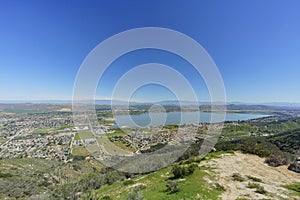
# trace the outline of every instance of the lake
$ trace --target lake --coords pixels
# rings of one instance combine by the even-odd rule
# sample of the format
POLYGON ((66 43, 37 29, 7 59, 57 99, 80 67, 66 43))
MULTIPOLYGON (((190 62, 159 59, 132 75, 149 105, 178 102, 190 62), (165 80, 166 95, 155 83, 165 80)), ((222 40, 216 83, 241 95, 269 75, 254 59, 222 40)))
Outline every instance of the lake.
MULTIPOLYGON (((114 116, 118 127, 126 126, 133 127, 142 126, 140 127, 155 126, 167 125, 178 124, 185 124, 208 123, 215 123, 223 121, 223 114, 219 113, 201 112, 170 112, 166 113, 146 113, 135 115, 122 115, 114 116), (212 116, 214 120, 211 121, 212 116)), ((270 116, 266 115, 257 113, 227 113, 225 119, 227 121, 231 121, 246 120, 260 118, 270 116)))

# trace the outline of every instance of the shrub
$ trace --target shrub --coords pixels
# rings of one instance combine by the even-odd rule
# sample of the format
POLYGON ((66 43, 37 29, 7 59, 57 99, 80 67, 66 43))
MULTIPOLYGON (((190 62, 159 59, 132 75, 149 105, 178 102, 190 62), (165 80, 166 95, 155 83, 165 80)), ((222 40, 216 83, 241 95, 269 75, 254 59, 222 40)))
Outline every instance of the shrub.
POLYGON ((248 186, 247 187, 251 189, 256 188, 258 188, 260 185, 256 183, 248 183, 248 186))
POLYGON ((288 169, 295 172, 300 173, 300 164, 298 163, 293 163, 289 165, 288 169))
POLYGON ((124 187, 125 186, 129 185, 134 184, 134 181, 130 179, 129 180, 125 180, 123 183, 124 187))
POLYGON ((286 156, 282 155, 273 155, 267 158, 266 159, 265 161, 269 166, 276 167, 283 165, 286 165, 290 163, 290 159, 286 156))
POLYGON ((196 165, 195 164, 191 164, 187 166, 183 166, 177 165, 173 166, 172 170, 173 176, 174 174, 173 178, 184 178, 182 177, 187 176, 193 173, 196 167, 196 165))
POLYGON ((262 194, 267 194, 267 191, 263 188, 265 187, 261 186, 257 188, 255 192, 262 194))
POLYGON ((260 157, 267 157, 271 155, 272 153, 272 144, 264 142, 254 140, 250 139, 249 139, 245 141, 244 141, 241 147, 241 149, 243 153, 247 153, 257 155, 260 157))
POLYGON ((215 189, 219 191, 226 191, 225 187, 221 185, 218 183, 215 184, 215 189))
POLYGON ((136 187, 128 194, 126 199, 129 200, 142 200, 144 199, 143 196, 142 192, 141 192, 139 187, 136 187))
POLYGON ((199 151, 201 148, 204 140, 202 138, 198 140, 191 144, 183 154, 183 155, 178 158, 177 161, 180 162, 178 161, 186 160, 194 156, 198 156, 199 155, 199 151))
POLYGON ((264 187, 256 183, 249 183, 248 186, 248 188, 255 189, 257 190, 255 192, 262 194, 266 194, 267 192, 264 188, 264 187))
POLYGON ((9 173, 1 173, 0 171, 0 178, 6 178, 14 176, 13 175, 9 173))
POLYGON ((173 166, 172 171, 174 179, 175 178, 182 178, 184 176, 185 172, 184 173, 184 168, 178 165, 174 165, 176 166, 173 166))
POLYGON ((236 181, 243 182, 245 179, 238 173, 234 173, 232 176, 233 180, 236 181))
POLYGON ((179 187, 177 182, 169 181, 168 180, 167 187, 167 191, 171 192, 172 193, 176 193, 180 191, 179 187))
POLYGON ((112 200, 112 198, 111 197, 106 195, 107 196, 104 196, 100 199, 103 200, 112 200))
POLYGON ((248 175, 247 178, 253 181, 258 182, 262 182, 262 180, 258 178, 248 175))

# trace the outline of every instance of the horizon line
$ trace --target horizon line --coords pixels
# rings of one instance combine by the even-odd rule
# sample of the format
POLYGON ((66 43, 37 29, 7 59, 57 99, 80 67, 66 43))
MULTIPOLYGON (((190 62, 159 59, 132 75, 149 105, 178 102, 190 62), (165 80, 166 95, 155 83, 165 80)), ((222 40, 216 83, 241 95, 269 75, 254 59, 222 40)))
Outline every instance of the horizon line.
MULTIPOLYGON (((0 99, 0 103, 46 103, 61 102, 67 102, 71 103, 74 101, 70 99, 46 99, 42 100, 36 99, 26 100, 22 99, 4 100, 0 99)), ((172 101, 173 102, 180 102, 199 103, 219 103, 222 101, 218 101, 212 102, 208 100, 201 100, 197 102, 195 101, 183 100, 170 99, 170 100, 153 101, 151 100, 147 101, 143 101, 133 100, 128 102, 137 103, 145 103, 143 104, 152 103, 156 103, 172 101)), ((225 101, 226 104, 273 104, 300 104, 300 102, 277 101, 261 102, 253 102, 241 101, 235 100, 237 101, 225 101)), ((94 99, 90 100, 86 99, 84 100, 78 100, 81 101, 114 101, 127 102, 126 100, 112 99, 94 99)))

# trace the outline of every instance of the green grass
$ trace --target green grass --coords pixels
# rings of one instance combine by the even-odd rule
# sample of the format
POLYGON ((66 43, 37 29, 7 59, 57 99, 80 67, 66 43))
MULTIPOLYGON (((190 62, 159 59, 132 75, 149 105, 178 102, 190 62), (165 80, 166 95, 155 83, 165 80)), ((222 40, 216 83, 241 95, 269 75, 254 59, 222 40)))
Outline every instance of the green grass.
POLYGON ((283 186, 283 187, 294 192, 294 194, 292 195, 299 196, 300 196, 300 182, 297 182, 292 184, 286 185, 283 186))
POLYGON ((73 128, 73 126, 69 125, 66 125, 62 126, 58 128, 54 129, 57 131, 63 130, 69 128, 73 128))
POLYGON ((264 187, 256 183, 248 183, 248 188, 252 189, 256 189, 255 193, 256 192, 262 194, 267 194, 268 193, 264 188, 264 187))
POLYGON ((248 175, 247 178, 253 181, 257 182, 261 182, 263 181, 259 178, 248 175))
POLYGON ((130 182, 126 181, 116 183, 112 185, 106 185, 102 187, 98 190, 94 191, 94 195, 99 199, 105 196, 109 196, 113 199, 126 199, 126 196, 134 189, 133 184, 136 186, 142 186, 141 192, 142 192, 144 199, 152 200, 161 199, 167 200, 180 199, 208 199, 215 200, 220 199, 219 195, 225 190, 223 186, 219 185, 218 183, 214 184, 209 184, 206 180, 208 177, 213 179, 214 175, 210 168, 201 167, 196 167, 194 173, 190 175, 185 177, 185 179, 177 179, 172 181, 177 183, 179 187, 179 192, 173 193, 168 192, 167 187, 168 180, 174 176, 171 171, 172 167, 168 167, 147 175, 141 176, 134 179, 130 180, 130 182))
POLYGON ((80 140, 80 138, 77 132, 76 131, 74 138, 74 140, 80 140))
POLYGON ((33 109, 4 109, 4 112, 18 114, 35 113, 39 112, 38 111, 33 109))
POLYGON ((6 142, 8 140, 6 139, 0 139, 0 144, 2 144, 6 142))
POLYGON ((133 152, 135 152, 137 149, 131 145, 129 146, 128 146, 122 142, 120 141, 115 141, 117 142, 113 142, 113 144, 122 149, 126 151, 133 152))
POLYGON ((212 152, 206 155, 203 159, 206 160, 210 160, 216 158, 222 158, 220 157, 224 154, 234 154, 234 151, 233 150, 230 150, 226 151, 222 151, 212 152))
POLYGON ((8 173, 4 173, 0 172, 0 178, 8 178, 14 176, 12 174, 8 173))
POLYGON ((32 134, 37 134, 44 135, 50 133, 52 133, 56 131, 60 131, 65 129, 67 128, 71 128, 74 126, 69 125, 65 125, 57 128, 47 128, 37 129, 32 132, 32 134))
POLYGON ((51 130, 52 129, 43 128, 45 129, 38 129, 33 131, 32 133, 35 134, 43 134, 41 135, 49 133, 51 130))
POLYGON ((123 130, 118 128, 116 129, 110 129, 115 131, 116 132, 112 133, 105 134, 105 136, 109 137, 118 136, 127 135, 127 133, 123 131, 121 131, 123 130))

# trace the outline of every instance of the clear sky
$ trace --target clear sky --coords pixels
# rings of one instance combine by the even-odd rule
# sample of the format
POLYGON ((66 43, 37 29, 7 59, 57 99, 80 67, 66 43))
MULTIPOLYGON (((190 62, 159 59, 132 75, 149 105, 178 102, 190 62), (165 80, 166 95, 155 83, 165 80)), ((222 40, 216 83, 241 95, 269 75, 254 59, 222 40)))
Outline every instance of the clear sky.
MULTIPOLYGON (((76 74, 83 60, 94 47, 104 40, 113 35, 129 29, 149 26, 170 28, 181 32, 193 38, 205 48, 217 65, 223 78, 228 101, 257 102, 300 102, 300 0, 271 0, 225 1, 221 0, 203 1, 153 1, 132 0, 128 1, 92 1, 80 0, 76 1, 58 0, 44 1, 0 0, 0 100, 34 100, 57 99, 71 99, 76 74)), ((114 84, 120 76, 134 65, 149 62, 157 62, 171 65, 189 77, 193 86, 200 91, 205 91, 202 80, 194 76, 193 71, 186 68, 188 64, 168 53, 150 50, 133 53, 117 60, 107 73, 100 84, 97 96, 104 98, 108 97, 114 84), (122 68, 117 66, 126 66, 122 68)), ((150 98, 157 100, 165 94, 164 98, 173 97, 171 93, 156 86, 149 86, 139 90, 135 95, 136 99, 150 98), (156 91, 157 96, 150 92, 156 91)), ((205 95, 198 94, 201 100, 207 100, 205 95)))

